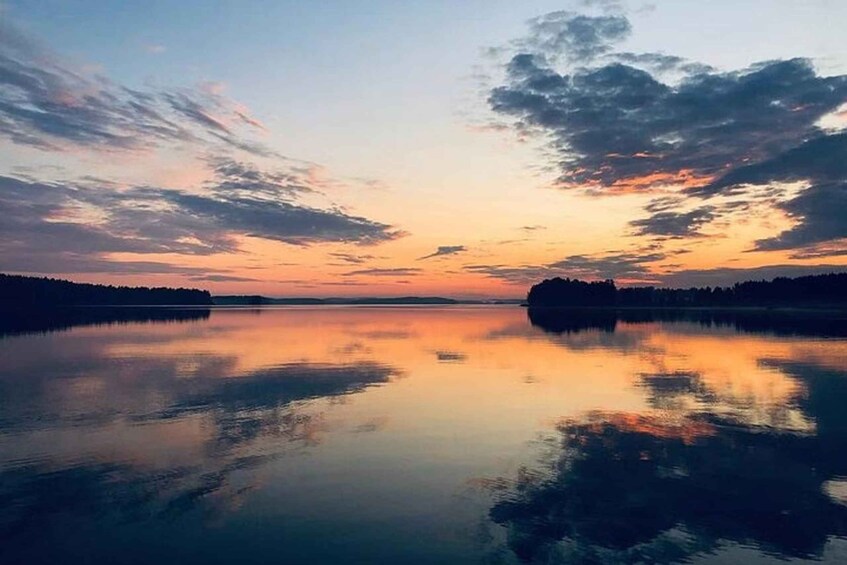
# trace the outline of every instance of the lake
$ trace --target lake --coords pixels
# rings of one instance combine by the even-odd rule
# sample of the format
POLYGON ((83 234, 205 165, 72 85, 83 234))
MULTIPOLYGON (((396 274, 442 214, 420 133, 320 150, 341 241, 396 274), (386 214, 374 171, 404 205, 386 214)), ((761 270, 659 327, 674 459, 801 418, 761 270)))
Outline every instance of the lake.
POLYGON ((844 321, 773 316, 532 313, 516 306, 453 306, 445 307, 303 307, 110 313, 106 310, 19 320, 2 328, 0 346, 0 563, 692 563, 847 562, 847 326, 844 321))

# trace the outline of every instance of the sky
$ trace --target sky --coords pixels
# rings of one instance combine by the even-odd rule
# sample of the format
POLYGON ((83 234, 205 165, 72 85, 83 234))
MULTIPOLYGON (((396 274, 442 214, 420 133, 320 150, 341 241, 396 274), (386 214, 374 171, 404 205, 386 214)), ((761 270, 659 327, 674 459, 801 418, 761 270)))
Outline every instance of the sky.
POLYGON ((170 2, 14 1, 0 2, 0 271, 112 284, 202 287, 215 293, 285 296, 438 295, 460 297, 521 297, 532 283, 554 276, 615 280, 620 285, 724 285, 744 280, 847 270, 847 51, 843 37, 847 4, 839 0, 507 1, 170 2))

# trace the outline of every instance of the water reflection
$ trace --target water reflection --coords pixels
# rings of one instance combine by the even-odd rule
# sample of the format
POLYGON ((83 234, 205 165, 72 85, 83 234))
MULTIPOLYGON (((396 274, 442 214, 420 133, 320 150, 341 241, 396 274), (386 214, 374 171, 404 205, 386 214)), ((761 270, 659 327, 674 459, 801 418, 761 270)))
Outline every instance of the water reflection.
POLYGON ((847 550, 847 414, 847 340, 806 331, 760 330, 699 320, 627 320, 605 316, 548 322, 515 307, 439 308, 295 308, 213 311, 160 323, 83 324, 61 332, 5 335, 0 347, 0 563, 83 562, 389 562, 422 563, 469 562, 677 562, 694 558, 730 562, 742 557, 841 560, 847 550))
POLYGON ((149 322, 183 322, 204 320, 209 317, 211 311, 207 308, 139 307, 57 307, 46 309, 23 308, 19 309, 0 308, 0 337, 31 333, 44 333, 69 329, 76 326, 104 325, 149 322))
MULTIPOLYGON (((594 410, 557 422, 554 435, 545 438, 545 451, 536 465, 522 467, 515 476, 484 481, 498 499, 490 511, 491 520, 508 527, 508 546, 522 561, 536 563, 676 563, 697 556, 708 556, 735 543, 780 558, 821 559, 830 540, 847 535, 847 488, 847 414, 842 407, 847 394, 847 358, 837 356, 817 363, 756 358, 758 367, 794 381, 783 390, 777 403, 748 388, 743 393, 708 374, 687 370, 639 373, 635 385, 644 389, 649 409, 637 413, 594 410)), ((780 335, 843 335, 840 324, 813 323, 807 318, 791 329, 785 318, 730 316, 696 316, 680 316, 706 327, 731 326, 738 330, 773 332, 780 335)), ((562 314, 530 313, 531 322, 555 334, 586 329, 562 321, 562 314)), ((605 320, 596 325, 600 332, 611 331, 605 320)), ((663 364, 672 353, 666 349, 660 351, 663 364)), ((634 323, 653 321, 649 316, 634 323)), ((589 326, 595 319, 581 321, 589 326)))
POLYGON ((695 323, 705 328, 730 328, 740 332, 767 333, 775 335, 790 335, 833 337, 847 337, 847 312, 839 311, 745 309, 622 309, 618 310, 604 309, 584 310, 529 308, 526 313, 531 324, 547 332, 556 334, 571 333, 592 328, 614 333, 617 323, 688 322, 695 323))

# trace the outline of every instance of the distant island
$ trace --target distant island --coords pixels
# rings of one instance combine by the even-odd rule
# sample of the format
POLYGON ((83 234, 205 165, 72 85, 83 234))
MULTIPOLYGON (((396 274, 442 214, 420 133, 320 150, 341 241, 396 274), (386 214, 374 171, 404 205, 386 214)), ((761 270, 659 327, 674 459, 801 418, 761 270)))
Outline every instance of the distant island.
POLYGON ((465 304, 520 304, 522 299, 463 300, 440 297, 419 297, 415 296, 393 297, 314 298, 308 297, 275 298, 258 295, 231 295, 213 296, 206 290, 183 288, 117 286, 71 282, 66 280, 50 278, 0 274, 0 310, 40 307, 69 306, 250 306, 273 305, 442 305, 465 304))
POLYGON ((517 299, 463 300, 441 297, 419 297, 415 296, 395 297, 360 297, 346 298, 342 297, 322 298, 301 297, 283 298, 273 298, 257 295, 226 295, 213 297, 213 304, 219 306, 248 306, 271 305, 444 305, 467 304, 519 304, 523 300, 517 299))
POLYGON ((147 287, 134 287, 79 283, 59 279, 0 274, 0 308, 13 309, 36 307, 75 306, 208 306, 213 304, 211 294, 205 290, 185 288, 147 287))
POLYGON ((531 308, 608 308, 612 307, 671 308, 775 307, 796 308, 847 307, 847 273, 805 276, 794 278, 779 277, 769 281, 749 281, 737 283, 729 287, 694 287, 690 288, 630 287, 617 288, 613 280, 589 282, 566 278, 547 279, 531 287, 528 293, 526 304, 531 308))

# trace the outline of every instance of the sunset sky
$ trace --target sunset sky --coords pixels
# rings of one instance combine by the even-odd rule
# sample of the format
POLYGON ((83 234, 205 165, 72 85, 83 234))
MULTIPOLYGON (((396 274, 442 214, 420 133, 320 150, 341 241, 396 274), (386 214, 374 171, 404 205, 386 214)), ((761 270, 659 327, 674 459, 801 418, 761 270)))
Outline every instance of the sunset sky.
POLYGON ((0 1, 0 271, 115 284, 202 287, 218 294, 285 296, 436 295, 459 297, 520 297, 532 283, 554 275, 592 279, 614 278, 619 284, 716 285, 746 279, 847 270, 847 3, 841 0, 469 1, 183 2, 0 1))

